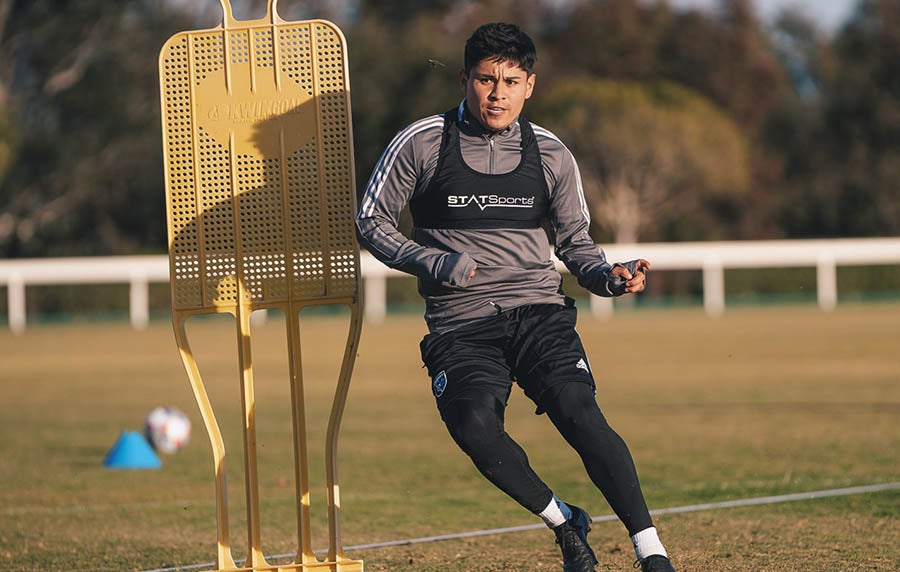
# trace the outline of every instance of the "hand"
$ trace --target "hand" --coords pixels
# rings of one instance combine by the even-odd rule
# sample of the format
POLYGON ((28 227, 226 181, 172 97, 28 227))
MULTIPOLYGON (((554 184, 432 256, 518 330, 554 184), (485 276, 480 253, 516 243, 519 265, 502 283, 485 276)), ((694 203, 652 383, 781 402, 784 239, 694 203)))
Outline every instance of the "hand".
POLYGON ((617 277, 625 280, 625 293, 637 293, 645 290, 646 272, 652 267, 648 260, 641 259, 636 260, 635 273, 633 274, 627 267, 620 265, 615 265, 610 272, 610 276, 617 277))

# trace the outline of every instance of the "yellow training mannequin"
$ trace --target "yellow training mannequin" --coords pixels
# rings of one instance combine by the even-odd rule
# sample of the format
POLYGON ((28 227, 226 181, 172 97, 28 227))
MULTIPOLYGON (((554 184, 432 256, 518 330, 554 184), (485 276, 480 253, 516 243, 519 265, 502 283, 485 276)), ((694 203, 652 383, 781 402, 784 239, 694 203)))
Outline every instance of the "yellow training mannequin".
POLYGON ((219 570, 301 570, 362 572, 364 563, 344 557, 339 534, 340 501, 336 460, 338 434, 361 330, 359 251, 354 235, 355 197, 349 88, 345 40, 339 29, 328 21, 284 22, 277 14, 277 0, 269 0, 267 15, 259 20, 235 21, 229 1, 223 0, 224 22, 214 29, 177 33, 162 47, 159 66, 173 316, 176 340, 211 442, 214 456, 217 505, 219 570), (297 493, 298 545, 296 560, 290 565, 274 566, 266 562, 260 544, 259 501, 251 343, 250 313, 259 309, 279 309, 286 315, 291 381, 297 493), (249 551, 245 565, 237 567, 230 551, 224 441, 185 334, 185 320, 194 314, 229 313, 236 317, 244 422, 244 459, 249 551), (311 548, 307 437, 300 348, 299 313, 305 306, 342 303, 350 308, 350 330, 330 416, 326 438, 326 471, 329 535, 328 555, 320 562, 311 548))

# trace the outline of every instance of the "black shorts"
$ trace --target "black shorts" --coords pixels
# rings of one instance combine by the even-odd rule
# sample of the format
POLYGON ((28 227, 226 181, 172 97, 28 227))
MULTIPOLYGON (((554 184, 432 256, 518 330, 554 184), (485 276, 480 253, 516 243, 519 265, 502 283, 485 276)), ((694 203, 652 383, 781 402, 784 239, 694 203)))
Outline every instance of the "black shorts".
POLYGON ((513 382, 517 383, 536 405, 538 415, 544 411, 541 402, 547 391, 560 383, 579 382, 595 386, 589 363, 575 327, 576 311, 574 307, 551 304, 541 304, 518 307, 442 334, 428 333, 420 343, 421 354, 432 382, 432 390, 440 410, 452 400, 462 397, 469 398, 488 392, 503 404, 507 403, 513 382))

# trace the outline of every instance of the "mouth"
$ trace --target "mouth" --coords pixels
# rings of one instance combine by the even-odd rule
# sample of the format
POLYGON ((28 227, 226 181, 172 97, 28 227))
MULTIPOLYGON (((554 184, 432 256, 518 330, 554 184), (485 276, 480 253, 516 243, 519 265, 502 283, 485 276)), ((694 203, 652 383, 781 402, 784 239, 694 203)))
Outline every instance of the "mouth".
POLYGON ((489 106, 485 108, 486 112, 490 115, 500 115, 506 112, 505 108, 493 106, 489 106))

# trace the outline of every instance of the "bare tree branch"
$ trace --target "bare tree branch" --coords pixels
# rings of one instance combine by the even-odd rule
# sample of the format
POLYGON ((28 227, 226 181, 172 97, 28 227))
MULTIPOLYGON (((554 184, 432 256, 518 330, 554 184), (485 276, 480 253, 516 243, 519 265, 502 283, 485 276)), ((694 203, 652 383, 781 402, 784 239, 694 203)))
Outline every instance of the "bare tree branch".
POLYGON ((12 0, 0 0, 0 43, 2 43, 5 34, 6 26, 12 7, 12 0))
POLYGON ((70 88, 81 80, 92 58, 101 42, 102 36, 102 25, 98 22, 91 29, 87 36, 73 52, 71 58, 67 58, 67 65, 62 70, 58 68, 51 73, 44 85, 44 92, 49 95, 54 95, 70 88))
MULTIPOLYGON (((7 86, 8 78, 8 66, 5 61, 4 52, 0 50, 0 106, 5 105, 8 100, 8 90, 7 86)), ((12 0, 0 0, 0 49, 2 49, 3 41, 5 34, 7 23, 12 7, 12 0)))

